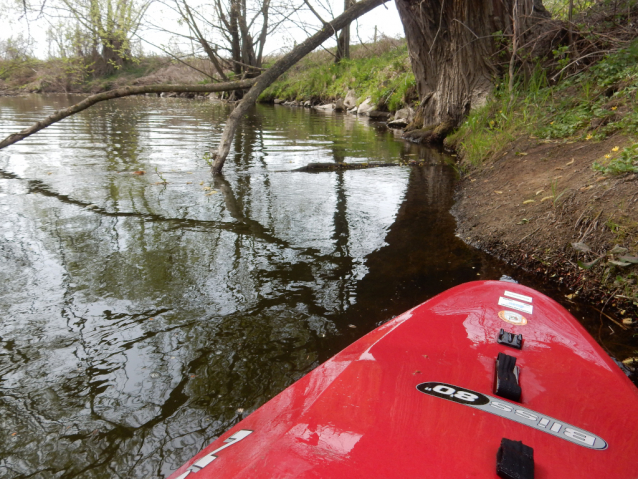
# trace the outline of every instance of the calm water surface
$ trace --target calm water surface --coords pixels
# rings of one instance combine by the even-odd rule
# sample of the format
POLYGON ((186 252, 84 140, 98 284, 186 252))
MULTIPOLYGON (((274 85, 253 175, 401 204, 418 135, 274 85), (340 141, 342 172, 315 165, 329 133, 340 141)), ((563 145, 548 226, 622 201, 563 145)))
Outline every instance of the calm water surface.
MULTIPOLYGON (((260 105, 249 114, 239 130, 222 178, 212 178, 203 156, 219 139, 228 108, 211 102, 138 97, 98 105, 0 152, 0 476, 6 478, 164 478, 217 436, 313 368, 380 323, 454 285, 476 279, 495 279, 506 273, 536 287, 533 280, 463 243, 454 236, 454 219, 449 215, 455 173, 440 153, 402 142, 382 127, 351 117, 260 105), (290 172, 312 161, 393 161, 422 158, 424 166, 316 173, 290 172)), ((4 136, 79 98, 67 96, 0 97, 0 136, 4 136)), ((598 319, 576 310, 594 333, 599 331, 598 319)), ((540 288, 559 300, 562 292, 540 288)))

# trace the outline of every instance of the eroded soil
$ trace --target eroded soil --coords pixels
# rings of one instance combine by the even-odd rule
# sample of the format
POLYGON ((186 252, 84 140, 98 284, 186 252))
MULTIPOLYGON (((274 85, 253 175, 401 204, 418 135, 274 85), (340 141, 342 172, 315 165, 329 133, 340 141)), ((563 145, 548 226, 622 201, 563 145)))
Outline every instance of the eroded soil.
POLYGON ((619 261, 620 256, 638 256, 638 176, 634 174, 607 177, 592 169, 593 162, 602 158, 617 146, 621 148, 630 141, 617 135, 602 142, 574 142, 559 140, 522 139, 514 143, 484 168, 465 177, 459 185, 453 210, 458 222, 458 234, 463 240, 563 286, 566 299, 577 297, 588 300, 601 316, 600 335, 631 338, 624 358, 638 356, 638 327, 638 289, 636 285, 638 265, 619 267, 609 261, 619 261), (579 252, 571 243, 586 243, 592 252, 579 252), (589 263, 597 258, 601 259, 590 269, 579 268, 578 261, 589 263))

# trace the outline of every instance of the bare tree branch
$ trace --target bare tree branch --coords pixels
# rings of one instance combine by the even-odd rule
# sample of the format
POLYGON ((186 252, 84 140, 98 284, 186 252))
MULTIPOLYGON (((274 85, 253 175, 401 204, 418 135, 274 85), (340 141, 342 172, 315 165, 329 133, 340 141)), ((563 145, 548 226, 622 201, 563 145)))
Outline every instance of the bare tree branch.
POLYGON ((215 161, 212 168, 212 173, 217 174, 221 173, 226 158, 229 152, 234 135, 240 120, 246 112, 256 101, 260 94, 282 74, 294 65, 306 55, 311 52, 332 36, 334 32, 339 30, 357 18, 389 0, 364 0, 355 4, 330 22, 314 35, 304 41, 283 57, 278 60, 274 65, 261 75, 231 113, 225 127, 217 150, 214 154, 215 161))
MULTIPOLYGON (((159 49, 172 58, 186 66, 202 74, 207 77, 212 81, 219 82, 219 80, 207 73, 184 61, 182 59, 161 47, 143 38, 137 34, 135 34, 140 40, 154 47, 159 49)), ((228 79, 224 77, 225 81, 228 79)))
POLYGON ((328 24, 312 6, 308 1, 309 0, 304 0, 304 2, 307 6, 309 9, 315 16, 324 26, 328 24))
POLYGON ((97 103, 108 100, 134 95, 150 93, 175 92, 196 92, 200 93, 229 91, 249 88, 254 85, 257 79, 250 79, 231 82, 203 85, 159 85, 128 87, 109 91, 90 96, 78 103, 67 108, 59 110, 31 126, 17 133, 12 134, 5 138, 0 144, 1 149, 18 142, 31 135, 41 130, 70 116, 86 109, 97 103))
POLYGON ((224 73, 216 53, 213 50, 202 34, 191 12, 191 10, 185 0, 184 1, 184 6, 189 18, 190 18, 191 22, 188 22, 189 26, 195 34, 200 44, 210 59, 222 80, 227 81, 228 79, 224 73))

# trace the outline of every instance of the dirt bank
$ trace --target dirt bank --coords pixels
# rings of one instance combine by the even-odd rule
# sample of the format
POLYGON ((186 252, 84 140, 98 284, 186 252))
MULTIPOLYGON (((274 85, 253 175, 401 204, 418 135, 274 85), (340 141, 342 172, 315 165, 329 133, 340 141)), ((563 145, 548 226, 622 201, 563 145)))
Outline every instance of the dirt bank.
MULTIPOLYGON (((464 240, 505 260, 564 286, 567 299, 577 297, 587 300, 599 311, 605 334, 636 338, 638 317, 638 264, 620 266, 611 262, 625 263, 620 257, 638 256, 638 175, 634 174, 607 177, 592 169, 592 163, 617 147, 621 148, 628 143, 627 138, 616 136, 601 142, 554 140, 522 139, 514 143, 479 172, 467 176, 459 183, 453 212, 458 222, 458 233, 464 240), (578 266, 578 262, 588 263, 598 258, 598 262, 588 270, 578 266), (587 246, 573 247, 571 243, 583 243, 587 246)), ((626 357, 638 355, 629 349, 626 357)))
MULTIPOLYGON (((94 78, 86 72, 64 69, 59 60, 53 59, 45 61, 39 60, 27 62, 5 79, 0 79, 0 96, 12 96, 29 93, 97 93, 128 86, 140 86, 160 84, 198 84, 206 81, 207 77, 198 71, 183 64, 176 64, 167 59, 153 57, 141 60, 136 64, 123 68, 111 76, 94 78)), ((196 67, 202 62, 193 61, 196 67)))

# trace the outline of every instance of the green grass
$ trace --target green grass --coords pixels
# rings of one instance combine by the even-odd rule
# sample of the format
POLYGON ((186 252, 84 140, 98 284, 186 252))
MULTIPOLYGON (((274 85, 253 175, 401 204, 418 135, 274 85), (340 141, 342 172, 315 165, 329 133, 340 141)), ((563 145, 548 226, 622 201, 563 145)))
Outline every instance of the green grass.
MULTIPOLYGON (((527 81, 519 81, 515 89, 513 102, 506 88, 507 78, 498 86, 488 104, 472 111, 464 123, 447 141, 457 149, 463 159, 463 168, 478 168, 488 159, 499 153, 503 146, 522 136, 532 136, 543 139, 568 139, 584 141, 599 141, 619 132, 630 137, 638 134, 638 40, 627 48, 609 55, 585 71, 564 78, 553 85, 539 66, 527 81)), ((596 163, 595 168, 610 174, 616 174, 636 171, 636 145, 620 153, 612 151, 607 157, 596 163)))
POLYGON ((623 149, 618 156, 615 154, 618 150, 617 146, 599 162, 594 162, 593 167, 595 170, 600 171, 606 175, 617 175, 627 173, 638 173, 638 143, 637 143, 623 149))
MULTIPOLYGON (((542 5, 551 13, 553 18, 564 20, 568 20, 569 4, 569 0, 545 0, 542 5)), ((573 15, 575 16, 586 11, 596 4, 596 0, 573 0, 573 15)))
POLYGON ((316 52, 308 56, 271 86, 261 96, 259 101, 270 101, 277 99, 296 101, 329 101, 339 98, 344 98, 350 88, 355 90, 359 103, 369 96, 374 103, 391 111, 395 111, 416 100, 416 87, 408 56, 406 41, 386 39, 375 44, 352 46, 352 58, 335 65, 332 55, 324 51, 316 52))

